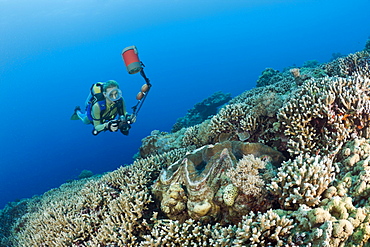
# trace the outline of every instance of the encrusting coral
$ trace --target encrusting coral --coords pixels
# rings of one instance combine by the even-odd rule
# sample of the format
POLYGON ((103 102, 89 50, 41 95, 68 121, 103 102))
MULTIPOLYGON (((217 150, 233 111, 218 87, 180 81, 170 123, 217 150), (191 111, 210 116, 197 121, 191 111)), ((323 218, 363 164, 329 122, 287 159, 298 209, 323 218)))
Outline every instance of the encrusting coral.
POLYGON ((67 183, 38 197, 9 204, 0 214, 0 243, 4 246, 217 246, 325 246, 337 247, 348 246, 365 247, 370 245, 370 127, 370 58, 367 45, 366 50, 335 59, 327 64, 308 63, 302 67, 282 71, 268 70, 261 79, 265 85, 249 90, 234 98, 209 119, 190 127, 184 128, 174 133, 155 131, 144 140, 138 157, 132 165, 123 167, 106 174, 67 183))

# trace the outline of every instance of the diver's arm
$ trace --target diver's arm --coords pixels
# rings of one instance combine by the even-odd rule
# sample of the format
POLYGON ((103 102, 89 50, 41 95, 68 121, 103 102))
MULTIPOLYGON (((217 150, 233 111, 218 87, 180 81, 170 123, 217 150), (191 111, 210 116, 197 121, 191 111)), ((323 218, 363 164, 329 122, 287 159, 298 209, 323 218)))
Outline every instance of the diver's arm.
POLYGON ((124 116, 126 117, 127 115, 126 106, 124 98, 122 96, 122 111, 124 116))
MULTIPOLYGON (((97 120, 93 120, 93 124, 96 131, 97 130, 99 132, 105 130, 106 128, 107 127, 105 123, 101 123, 103 122, 97 120)), ((99 103, 97 103, 93 105, 91 113, 94 119, 100 119, 100 108, 98 104, 99 103)))
POLYGON ((135 122, 136 122, 136 115, 135 117, 134 113, 130 114, 127 113, 126 108, 125 102, 123 98, 122 99, 122 109, 123 107, 122 112, 125 114, 123 114, 126 120, 129 120, 127 121, 131 124, 135 122))

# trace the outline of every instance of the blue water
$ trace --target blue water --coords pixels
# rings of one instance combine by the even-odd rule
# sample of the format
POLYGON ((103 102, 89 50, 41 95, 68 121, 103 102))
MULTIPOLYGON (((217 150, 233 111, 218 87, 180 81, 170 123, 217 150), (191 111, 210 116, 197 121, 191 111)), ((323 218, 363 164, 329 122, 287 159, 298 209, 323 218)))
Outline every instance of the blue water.
POLYGON ((4 207, 7 202, 43 193, 77 177, 84 168, 98 174, 113 170, 122 165, 132 163, 132 158, 141 144, 141 140, 153 130, 170 131, 177 118, 182 117, 196 103, 220 90, 235 96, 253 87, 262 70, 268 67, 280 70, 291 65, 301 66, 304 61, 316 59, 320 62, 327 62, 335 51, 346 54, 362 50, 370 34, 369 0, 342 1, 338 0, 269 0, 222 1, 212 0, 160 1, 81 0, 77 1, 17 0, 0 0, 0 113, 0 208, 4 207), (83 105, 92 82, 114 79, 120 83, 127 105, 132 106, 136 104, 135 96, 144 82, 140 75, 128 75, 121 59, 121 49, 136 44, 141 59, 146 66, 145 71, 153 86, 135 124, 133 125, 129 136, 124 136, 119 133, 103 133, 96 137, 91 134, 92 127, 69 119, 76 105, 83 105))

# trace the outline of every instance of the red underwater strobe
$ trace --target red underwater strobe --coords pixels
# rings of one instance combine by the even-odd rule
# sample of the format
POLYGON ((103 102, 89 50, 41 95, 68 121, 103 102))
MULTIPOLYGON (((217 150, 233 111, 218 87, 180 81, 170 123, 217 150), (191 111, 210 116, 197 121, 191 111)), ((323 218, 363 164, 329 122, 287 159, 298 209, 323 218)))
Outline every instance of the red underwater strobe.
POLYGON ((140 72, 142 69, 142 64, 138 56, 138 51, 136 47, 137 46, 131 46, 124 48, 122 52, 122 59, 123 59, 126 66, 126 68, 129 74, 134 74, 140 72))

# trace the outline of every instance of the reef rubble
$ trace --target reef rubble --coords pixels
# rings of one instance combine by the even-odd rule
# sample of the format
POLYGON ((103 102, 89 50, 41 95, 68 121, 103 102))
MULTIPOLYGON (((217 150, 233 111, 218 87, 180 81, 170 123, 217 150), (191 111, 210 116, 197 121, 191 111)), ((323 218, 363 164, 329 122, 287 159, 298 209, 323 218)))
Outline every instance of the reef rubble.
POLYGON ((370 120, 370 57, 368 48, 322 65, 310 62, 310 66, 288 69, 282 72, 269 69, 260 77, 259 87, 248 90, 232 99, 212 116, 195 125, 184 127, 173 133, 155 131, 148 137, 144 139, 138 156, 134 163, 103 175, 86 178, 67 183, 40 196, 12 203, 0 212, 0 246, 253 246, 369 246, 370 232, 370 120))

